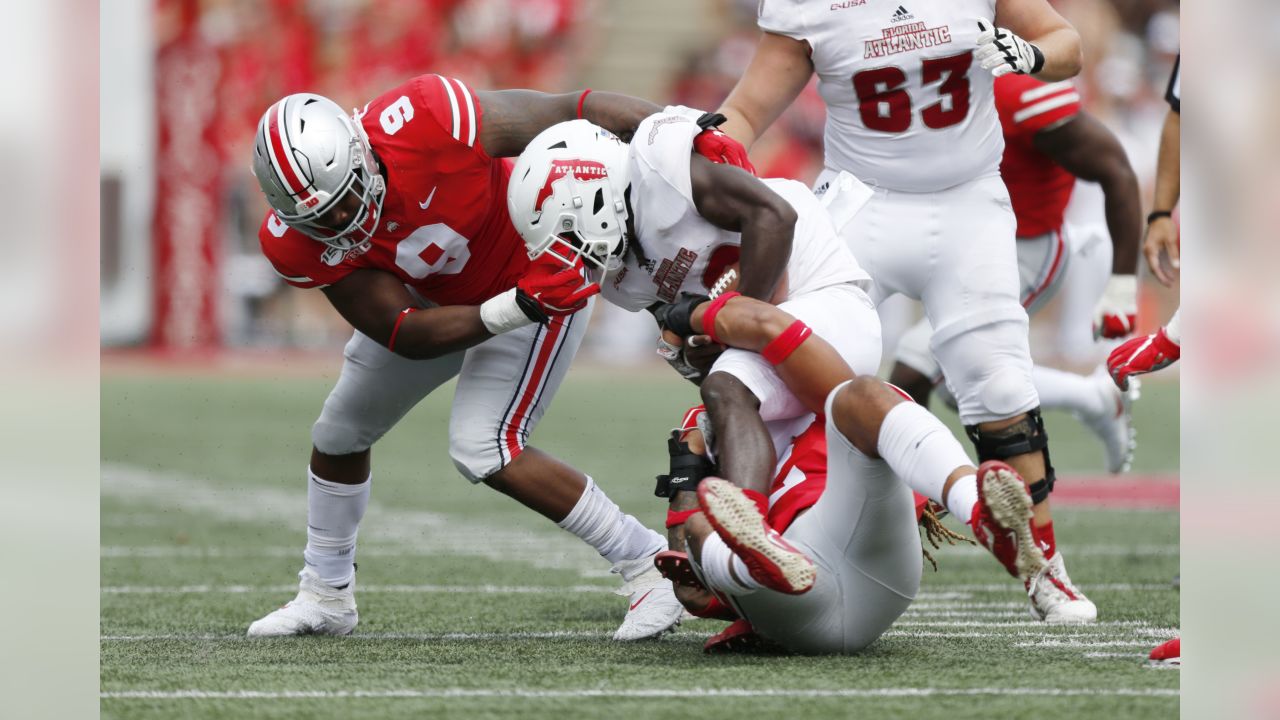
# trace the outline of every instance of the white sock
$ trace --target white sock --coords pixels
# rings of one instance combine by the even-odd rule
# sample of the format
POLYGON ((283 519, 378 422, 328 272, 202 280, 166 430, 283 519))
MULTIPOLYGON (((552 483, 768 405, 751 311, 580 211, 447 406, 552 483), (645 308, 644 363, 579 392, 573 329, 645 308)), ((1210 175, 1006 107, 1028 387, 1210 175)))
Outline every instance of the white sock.
POLYGON ((323 582, 334 587, 344 587, 353 580, 358 527, 368 504, 371 485, 371 475, 362 483, 353 485, 332 482, 318 477, 308 467, 308 540, 304 553, 304 562, 314 569, 323 582))
POLYGON ((763 587, 751 575, 744 562, 733 553, 718 534, 713 532, 704 539, 701 550, 700 563, 705 579, 714 589, 731 594, 738 595, 748 594, 763 587))
POLYGON ((647 557, 667 548, 666 540, 659 534, 643 526, 632 516, 623 513, 588 476, 586 488, 573 509, 558 525, 593 547, 599 554, 612 563, 647 557))
POLYGON ((1041 408, 1046 409, 1064 409, 1078 412, 1087 416, 1097 416, 1109 410, 1106 399, 1099 391, 1097 382, 1089 377, 1041 366, 1034 366, 1032 372, 1032 379, 1040 398, 1041 408))
POLYGON ((1181 338, 1180 319, 1180 308, 1179 308, 1164 328, 1166 336, 1174 343, 1180 346, 1182 342, 1181 338))
POLYGON ((959 521, 966 524, 971 520, 973 507, 978 502, 978 492, 976 480, 976 475, 970 474, 957 479, 949 491, 946 503, 947 510, 959 521))
POLYGON ((959 468, 973 465, 963 448, 945 425, 921 406, 911 402, 903 402, 893 407, 883 421, 877 443, 877 451, 903 482, 917 492, 937 502, 942 503, 942 491, 948 477, 959 468))

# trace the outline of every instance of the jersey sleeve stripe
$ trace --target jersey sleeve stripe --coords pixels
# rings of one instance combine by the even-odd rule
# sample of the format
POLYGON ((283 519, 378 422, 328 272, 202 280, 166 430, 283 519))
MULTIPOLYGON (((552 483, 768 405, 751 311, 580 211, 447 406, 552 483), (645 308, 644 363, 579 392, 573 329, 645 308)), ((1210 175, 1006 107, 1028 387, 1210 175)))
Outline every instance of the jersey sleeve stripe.
POLYGON ((452 114, 452 122, 451 131, 452 137, 456 140, 460 140, 460 119, 459 104, 454 90, 448 80, 442 76, 436 75, 443 86, 449 100, 452 114))
POLYGON ((1031 103, 1059 92, 1074 89, 1073 84, 1069 81, 1058 82, 1047 84, 1026 91, 1021 94, 1021 101, 1024 103, 1031 103))
POLYGON ((1080 97, 1078 93, 1073 92, 1051 98, 1025 108, 1015 113, 1013 119, 1015 123, 1021 123, 1031 118, 1071 104, 1080 102, 1080 97))
POLYGON ((470 147, 474 146, 477 130, 475 107, 471 94, 465 83, 453 78, 452 82, 456 83, 461 94, 465 101, 467 136, 466 144, 470 147))
POLYGON ((292 283, 308 283, 313 282, 313 278, 306 276, 292 276, 279 272, 279 270, 275 270, 276 274, 280 276, 283 279, 292 283))

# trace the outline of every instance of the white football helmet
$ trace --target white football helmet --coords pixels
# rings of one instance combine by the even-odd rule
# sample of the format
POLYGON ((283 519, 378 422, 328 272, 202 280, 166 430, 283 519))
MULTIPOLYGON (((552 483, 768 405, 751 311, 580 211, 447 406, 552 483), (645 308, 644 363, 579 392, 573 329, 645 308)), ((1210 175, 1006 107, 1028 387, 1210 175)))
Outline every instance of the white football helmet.
POLYGON ((574 120, 553 125, 535 137, 516 161, 509 182, 507 200, 510 218, 525 242, 530 259, 549 253, 572 268, 577 258, 607 274, 620 267, 625 249, 628 212, 625 193, 630 184, 627 173, 628 146, 612 133, 585 120, 574 120))
POLYGON ((260 121, 254 146, 253 171, 267 200, 280 220, 314 239, 339 250, 348 250, 363 244, 372 237, 380 219, 386 186, 358 117, 349 116, 333 101, 315 94, 301 93, 284 97, 268 109, 260 121))

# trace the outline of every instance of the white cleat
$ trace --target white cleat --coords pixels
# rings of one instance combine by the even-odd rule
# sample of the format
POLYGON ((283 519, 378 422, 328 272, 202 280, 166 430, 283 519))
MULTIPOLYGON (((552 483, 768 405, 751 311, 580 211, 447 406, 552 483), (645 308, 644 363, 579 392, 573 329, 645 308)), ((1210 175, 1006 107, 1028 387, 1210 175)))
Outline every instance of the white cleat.
POLYGON ((676 628, 684 615, 684 608, 675 595, 672 583, 660 574, 654 564, 654 555, 642 558, 620 562, 613 566, 612 572, 621 574, 625 585, 615 593, 627 597, 629 608, 623 622, 612 637, 617 641, 634 641, 657 637, 676 628))
POLYGON ((358 614, 353 592, 355 583, 354 576, 351 583, 342 589, 336 589, 322 582, 317 574, 309 567, 305 567, 299 574, 300 581, 298 594, 292 601, 251 624, 247 632, 248 637, 271 637, 305 635, 349 635, 358 623, 358 614))
POLYGON ((1049 624, 1081 624, 1094 622, 1097 618, 1097 607, 1074 584, 1067 574, 1061 553, 1057 551, 1044 568, 1027 582, 1031 617, 1049 624))
POLYGON ((1103 396, 1106 411, 1096 416, 1077 415, 1081 422, 1102 441, 1105 449, 1107 470, 1111 473, 1122 473, 1130 469, 1136 446, 1136 431, 1133 426, 1131 411, 1133 403, 1140 397, 1140 381, 1131 377, 1128 391, 1119 390, 1103 365, 1089 376, 1103 396))

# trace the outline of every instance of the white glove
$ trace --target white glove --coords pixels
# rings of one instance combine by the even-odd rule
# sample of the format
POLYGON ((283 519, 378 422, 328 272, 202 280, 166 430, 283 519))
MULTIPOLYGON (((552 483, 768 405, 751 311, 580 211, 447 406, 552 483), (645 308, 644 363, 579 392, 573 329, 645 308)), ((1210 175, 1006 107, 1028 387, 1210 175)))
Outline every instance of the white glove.
POLYGON ((1112 275, 1094 310, 1093 329, 1095 339, 1102 338, 1114 339, 1126 337, 1134 331, 1136 324, 1137 302, 1137 281, 1135 275, 1112 275))
POLYGON ((1040 49, 1006 29, 995 27, 983 19, 977 19, 980 33, 977 39, 978 47, 974 56, 983 68, 992 72, 996 78, 1011 72, 1030 75, 1038 72, 1043 69, 1045 62, 1043 54, 1040 49))

